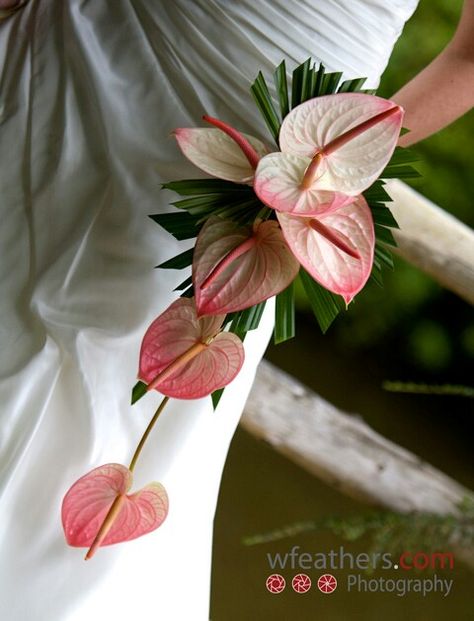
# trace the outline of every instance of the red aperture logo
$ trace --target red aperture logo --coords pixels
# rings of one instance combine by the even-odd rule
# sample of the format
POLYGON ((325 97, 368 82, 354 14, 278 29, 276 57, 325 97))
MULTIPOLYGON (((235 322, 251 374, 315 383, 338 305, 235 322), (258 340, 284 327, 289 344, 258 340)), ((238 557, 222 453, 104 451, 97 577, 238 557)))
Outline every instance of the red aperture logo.
POLYGON ((331 593, 337 588, 337 580, 333 575, 329 574, 324 574, 319 578, 317 583, 318 587, 321 592, 326 594, 331 593))
POLYGON ((266 583, 266 587, 269 592, 274 594, 281 593, 285 588, 286 582, 283 576, 279 574, 272 574, 267 578, 266 583))
POLYGON ((311 580, 308 575, 300 573, 294 576, 292 582, 292 586, 295 592, 300 593, 305 593, 310 590, 311 586, 311 580))

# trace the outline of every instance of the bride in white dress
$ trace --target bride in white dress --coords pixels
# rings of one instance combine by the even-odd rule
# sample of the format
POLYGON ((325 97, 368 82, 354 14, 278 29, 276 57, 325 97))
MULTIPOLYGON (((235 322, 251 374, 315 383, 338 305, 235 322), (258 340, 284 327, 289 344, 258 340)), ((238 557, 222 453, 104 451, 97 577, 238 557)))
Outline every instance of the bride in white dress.
POLYGON ((268 76, 284 57, 291 68, 310 57, 323 61, 328 70, 343 70, 345 78, 368 76, 367 87, 375 87, 404 24, 416 7, 416 0, 235 0, 143 0, 103 2, 33 0, 2 25, 0 34, 2 147, 1 306, 2 495, 0 605, 8 621, 81 621, 85 619, 208 620, 213 516, 223 464, 257 366, 269 339, 273 321, 270 303, 259 330, 247 336, 245 368, 227 389, 215 413, 208 398, 197 401, 171 401, 148 441, 135 476, 135 490, 153 479, 163 482, 171 499, 169 517, 156 532, 126 544, 102 548, 90 563, 82 562, 84 551, 66 546, 60 520, 60 503, 69 486, 88 470, 108 462, 127 463, 160 397, 155 392, 130 407, 130 393, 136 377, 140 342, 147 325, 177 297, 172 290, 184 278, 181 272, 154 270, 154 266, 192 245, 178 242, 148 219, 148 214, 169 211, 172 194, 159 188, 162 182, 200 175, 184 158, 169 133, 175 128, 199 126, 203 112, 222 119, 239 129, 270 140, 248 90, 259 69, 268 76))

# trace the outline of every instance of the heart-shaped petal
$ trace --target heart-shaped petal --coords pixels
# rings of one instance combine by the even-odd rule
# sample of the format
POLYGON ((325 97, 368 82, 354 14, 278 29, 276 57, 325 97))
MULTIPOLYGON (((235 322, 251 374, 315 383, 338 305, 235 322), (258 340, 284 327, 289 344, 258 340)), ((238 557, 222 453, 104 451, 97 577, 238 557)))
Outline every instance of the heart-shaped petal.
POLYGON ((225 316, 197 318, 194 299, 180 298, 172 304, 150 325, 142 341, 140 356, 139 379, 148 384, 148 390, 155 388, 164 395, 184 399, 197 399, 208 395, 231 382, 240 370, 244 359, 244 351, 241 341, 235 334, 219 331, 225 316))
POLYGON ((324 154, 324 171, 318 182, 319 188, 357 195, 366 189, 374 182, 388 162, 395 148, 402 124, 403 110, 391 101, 374 96, 357 93, 343 93, 314 98, 299 105, 286 116, 282 124, 279 136, 281 151, 312 159, 318 152, 324 154))
MULTIPOLYGON (((255 170, 235 140, 221 130, 213 128, 177 128, 174 133, 182 152, 192 163, 205 172, 218 178, 239 183, 251 183, 253 179, 255 170)), ((246 134, 241 134, 255 150, 260 157, 268 152, 266 146, 259 140, 246 134)))
POLYGON ((278 211, 290 213, 297 215, 317 215, 353 202, 354 197, 338 192, 322 189, 324 176, 323 170, 324 162, 321 167, 321 177, 316 179, 309 188, 302 188, 302 182, 306 171, 311 162, 311 158, 287 153, 272 153, 260 159, 255 175, 254 189, 260 200, 270 207, 278 211))
POLYGON ((252 227, 240 227, 231 221, 223 220, 216 217, 208 220, 198 236, 193 259, 193 281, 198 312, 209 315, 232 312, 250 307, 278 293, 287 287, 297 275, 299 266, 289 249, 281 233, 278 223, 274 221, 266 221, 252 227))
POLYGON ((371 212, 364 198, 360 196, 356 201, 339 209, 323 214, 317 218, 301 217, 281 213, 277 214, 285 238, 297 259, 314 279, 327 289, 342 296, 347 304, 361 290, 370 276, 373 260, 375 241, 374 227, 371 212))
POLYGON ((160 483, 150 483, 134 494, 126 495, 132 484, 133 477, 130 470, 123 465, 111 463, 98 467, 82 477, 72 485, 64 497, 62 505, 62 522, 65 535, 68 544, 75 547, 92 547, 86 558, 91 558, 97 546, 104 546, 135 539, 156 529, 162 524, 168 514, 168 499, 166 491, 160 483), (113 519, 109 519, 108 528, 102 531, 100 540, 95 540, 114 504, 115 508, 113 519))

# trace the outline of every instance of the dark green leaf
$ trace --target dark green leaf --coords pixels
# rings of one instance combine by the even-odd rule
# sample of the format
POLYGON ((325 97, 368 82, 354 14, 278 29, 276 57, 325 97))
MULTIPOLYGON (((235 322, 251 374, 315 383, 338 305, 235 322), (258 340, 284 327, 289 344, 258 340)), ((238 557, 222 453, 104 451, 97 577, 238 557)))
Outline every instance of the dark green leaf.
POLYGON ((359 92, 366 80, 366 78, 355 78, 355 79, 343 81, 338 90, 339 93, 350 92, 359 92))
POLYGON ((329 73, 325 73, 323 81, 320 91, 320 95, 326 95, 335 93, 339 84, 340 80, 342 76, 342 72, 333 72, 329 73))
POLYGON ((301 93, 301 102, 305 102, 312 97, 312 90, 315 84, 314 70, 311 66, 311 59, 308 59, 308 65, 304 64, 305 69, 302 76, 301 93))
POLYGON ((404 164, 419 161, 420 157, 414 152, 411 149, 402 147, 396 147, 389 162, 388 166, 404 164))
POLYGON ((276 219, 275 211, 272 209, 262 204, 261 208, 257 214, 257 218, 263 221, 265 221, 271 219, 276 219))
POLYGON ((153 220, 174 236, 178 240, 183 240, 196 237, 199 232, 200 228, 197 223, 198 218, 189 214, 186 212, 181 212, 177 213, 155 214, 148 216, 153 220))
POLYGON ((234 313, 228 318, 232 317, 232 321, 229 330, 238 336, 243 340, 247 332, 258 328, 265 306, 265 301, 247 309, 234 313))
POLYGON ((284 60, 277 68, 274 73, 274 80, 276 88, 279 101, 281 117, 282 120, 289 112, 289 105, 288 88, 286 70, 286 64, 284 60))
POLYGON ((317 72, 315 68, 315 66, 313 66, 310 71, 310 79, 309 84, 310 82, 309 89, 309 95, 305 99, 309 99, 313 98, 313 94, 316 87, 317 77, 317 72))
POLYGON ((311 58, 309 58, 303 63, 294 69, 292 76, 292 91, 291 104, 293 108, 300 104, 311 96, 310 88, 311 84, 311 58))
POLYGON ((251 187, 247 187, 246 191, 216 194, 201 195, 176 201, 171 204, 180 209, 186 210, 195 215, 200 215, 207 212, 211 213, 217 209, 223 207, 237 206, 242 203, 246 203, 250 200, 258 201, 256 195, 251 187))
POLYGON ((267 125, 273 137, 278 145, 278 138, 280 127, 280 122, 276 112, 265 80, 261 72, 260 72, 251 87, 251 92, 259 109, 262 114, 267 125))
POLYGON ((219 179, 205 178, 203 179, 197 179, 173 181, 162 184, 162 188, 171 190, 183 196, 189 195, 212 194, 217 193, 240 192, 248 191, 249 187, 229 181, 219 179))
POLYGON ((370 203, 369 206, 371 210, 374 221, 374 223, 393 228, 400 228, 389 208, 382 203, 370 203))
POLYGON ((135 385, 132 390, 131 404, 133 405, 135 403, 147 393, 147 386, 144 382, 138 381, 135 385))
POLYGON ((275 318, 274 341, 277 344, 281 343, 294 337, 295 335, 295 317, 294 294, 294 285, 292 282, 287 288, 276 296, 276 311, 275 318))
POLYGON ((245 201, 240 201, 234 204, 228 204, 225 206, 219 207, 212 211, 209 215, 219 216, 223 218, 231 217, 232 219, 237 221, 243 218, 247 218, 249 214, 253 214, 255 218, 262 207, 262 203, 255 197, 245 201))
POLYGON ((190 298, 194 296, 194 288, 192 284, 189 288, 184 291, 183 292, 180 296, 181 297, 186 298, 190 298))
POLYGON ((345 304, 343 298, 330 292, 314 281, 312 277, 301 267, 299 274, 300 278, 314 314, 323 333, 325 333, 339 312, 345 308, 345 304))
POLYGON ((214 410, 216 409, 219 402, 223 394, 224 390, 224 387, 213 392, 211 396, 214 410))
POLYGON ((316 74, 315 85, 314 83, 313 92, 313 97, 315 97, 321 95, 321 90, 324 78, 325 73, 325 69, 324 65, 320 62, 319 68, 316 74))
POLYGON ((378 224, 375 224, 375 232, 376 240, 395 247, 397 246, 396 242, 391 231, 387 228, 378 224))
POLYGON ((187 250, 164 262, 155 267, 162 269, 182 269, 192 264, 194 249, 195 248, 191 248, 187 250))
POLYGON ((376 242, 375 249, 375 259, 379 261, 381 265, 382 263, 391 270, 395 269, 394 268, 393 258, 391 252, 386 248, 380 244, 376 242))
POLYGON ((377 180, 366 190, 363 193, 364 196, 368 203, 375 202, 389 202, 393 200, 384 188, 384 182, 380 180, 377 180))
POLYGON ((394 166, 388 165, 382 172, 379 176, 383 179, 395 178, 404 179, 409 179, 418 178, 422 175, 413 167, 409 165, 404 165, 394 166))
POLYGON ((174 291, 182 291, 187 289, 192 283, 192 276, 190 276, 187 278, 174 289, 174 291))
MULTIPOLYGON (((195 214, 199 214, 204 211, 208 211, 218 205, 220 205, 224 202, 228 203, 230 199, 228 195, 218 193, 210 195, 201 195, 172 202, 171 204, 177 208, 188 211, 195 214)), ((234 196, 233 200, 235 200, 234 196)))
POLYGON ((374 281, 378 286, 383 288, 383 280, 381 271, 380 266, 378 266, 374 263, 370 276, 370 280, 374 281))

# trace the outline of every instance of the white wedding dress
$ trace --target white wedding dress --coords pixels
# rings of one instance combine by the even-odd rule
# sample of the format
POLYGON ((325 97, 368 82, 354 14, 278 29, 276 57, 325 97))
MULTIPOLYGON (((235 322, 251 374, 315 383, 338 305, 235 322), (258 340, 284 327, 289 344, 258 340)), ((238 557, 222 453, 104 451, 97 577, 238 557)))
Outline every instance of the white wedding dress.
POLYGON ((2 425, 0 610, 5 621, 83 621, 87 619, 197 621, 208 619, 213 516, 226 452, 272 328, 270 303, 260 329, 247 337, 245 368, 226 392, 216 413, 209 400, 171 402, 151 435, 135 473, 135 489, 152 480, 162 481, 170 496, 170 513, 164 525, 155 532, 132 542, 100 549, 92 561, 83 562, 84 550, 66 546, 60 520, 61 501, 70 484, 94 467, 109 462, 127 463, 159 399, 159 394, 148 395, 132 408, 128 402, 136 376, 140 341, 147 326, 177 295, 171 291, 183 278, 183 272, 154 270, 153 266, 191 246, 190 242, 179 243, 147 218, 148 214, 170 210, 171 192, 159 190, 161 182, 201 176, 182 156, 170 134, 175 127, 200 126, 202 113, 218 117, 245 131, 270 139, 248 90, 259 69, 268 77, 284 57, 290 69, 310 56, 322 60, 329 70, 344 70, 346 78, 368 75, 368 86, 375 86, 406 20, 414 10, 417 0, 129 0, 33 0, 0 26, 1 89, 1 296, 0 386, 2 425))

